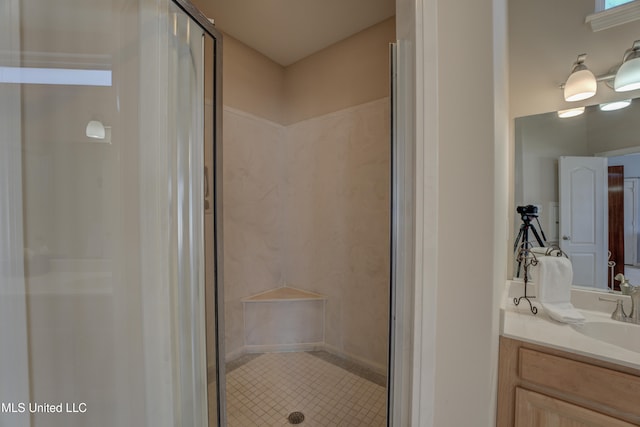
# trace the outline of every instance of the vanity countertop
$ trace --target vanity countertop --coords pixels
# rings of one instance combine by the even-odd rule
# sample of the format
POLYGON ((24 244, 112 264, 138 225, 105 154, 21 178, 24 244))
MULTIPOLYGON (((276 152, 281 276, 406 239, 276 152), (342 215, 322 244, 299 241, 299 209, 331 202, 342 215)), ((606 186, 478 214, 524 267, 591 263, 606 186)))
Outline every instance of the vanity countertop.
MULTIPOLYGON (((513 294, 508 283, 501 309, 500 324, 501 334, 506 337, 534 343, 634 368, 640 370, 640 352, 630 350, 586 335, 577 331, 578 327, 552 320, 538 303, 534 303, 538 308, 538 315, 533 315, 530 310, 529 305, 524 299, 518 307, 513 304, 513 294)), ((619 326, 631 331, 626 338, 633 340, 640 345, 640 326, 627 324, 612 320, 609 313, 602 311, 584 309, 580 304, 573 303, 583 314, 586 319, 586 324, 596 322, 600 324, 611 323, 613 327, 619 326)), ((590 298, 586 295, 576 295, 577 298, 590 298)), ((592 296, 597 301, 597 296, 604 294, 600 293, 592 296)), ((594 308, 602 307, 594 302, 594 308)), ((582 293, 578 289, 575 293, 582 293)))

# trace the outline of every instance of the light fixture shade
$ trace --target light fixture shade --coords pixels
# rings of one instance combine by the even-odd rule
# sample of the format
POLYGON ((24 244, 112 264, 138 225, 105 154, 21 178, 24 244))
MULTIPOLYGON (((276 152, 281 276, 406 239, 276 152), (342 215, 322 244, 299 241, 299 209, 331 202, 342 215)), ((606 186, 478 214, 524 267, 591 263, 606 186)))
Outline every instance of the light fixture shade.
POLYGON ((565 110, 561 110, 557 112, 559 118, 566 118, 575 117, 580 115, 584 113, 585 109, 585 107, 576 107, 578 108, 573 108, 565 110))
POLYGON ((86 136, 91 138, 100 139, 105 139, 106 135, 105 127, 100 121, 90 120, 86 127, 86 136))
POLYGON ((565 100, 570 102, 583 100, 594 96, 597 90, 597 83, 595 75, 589 70, 585 66, 581 66, 578 70, 573 72, 566 81, 564 89, 564 96, 565 100))
POLYGON ((630 99, 626 99, 624 100, 616 101, 605 103, 603 103, 599 105, 599 109, 602 111, 613 111, 625 108, 631 104, 632 100, 630 99))
POLYGON ((614 90, 618 92, 622 92, 640 89, 640 57, 635 57, 637 58, 630 59, 624 62, 620 67, 615 77, 614 84, 614 90))

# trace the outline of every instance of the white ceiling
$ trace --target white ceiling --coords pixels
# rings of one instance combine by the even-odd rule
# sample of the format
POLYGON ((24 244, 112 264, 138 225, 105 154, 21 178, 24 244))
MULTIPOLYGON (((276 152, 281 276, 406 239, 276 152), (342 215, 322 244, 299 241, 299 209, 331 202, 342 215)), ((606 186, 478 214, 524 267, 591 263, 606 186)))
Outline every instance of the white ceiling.
POLYGON ((217 28, 260 52, 274 61, 284 66, 289 65, 311 54, 388 18, 395 14, 395 0, 202 0, 198 2, 207 16, 214 19, 217 28))

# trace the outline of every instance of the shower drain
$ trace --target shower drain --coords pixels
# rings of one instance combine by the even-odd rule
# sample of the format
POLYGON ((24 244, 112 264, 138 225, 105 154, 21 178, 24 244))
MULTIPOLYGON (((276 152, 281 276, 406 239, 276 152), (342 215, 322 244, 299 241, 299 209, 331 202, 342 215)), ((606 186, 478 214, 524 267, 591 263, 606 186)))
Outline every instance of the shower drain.
POLYGON ((303 413, 301 412, 293 412, 289 414, 288 419, 289 423, 292 424, 299 424, 303 422, 305 418, 303 413))

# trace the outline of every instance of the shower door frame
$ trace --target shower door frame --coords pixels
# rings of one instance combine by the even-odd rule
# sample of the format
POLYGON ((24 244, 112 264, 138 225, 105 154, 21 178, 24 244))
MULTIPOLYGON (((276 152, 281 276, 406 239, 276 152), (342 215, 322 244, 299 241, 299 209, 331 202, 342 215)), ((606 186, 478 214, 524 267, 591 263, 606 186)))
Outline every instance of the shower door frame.
MULTIPOLYGON (((216 415, 215 420, 218 426, 226 426, 225 370, 224 357, 224 325, 223 258, 222 171, 222 69, 222 59, 223 39, 222 35, 208 18, 188 0, 170 0, 197 23, 213 40, 213 111, 211 140, 207 140, 205 135, 204 146, 211 143, 213 156, 211 163, 213 167, 212 207, 213 213, 213 248, 204 248, 205 260, 205 272, 207 265, 213 267, 214 275, 214 296, 204 294, 205 298, 214 298, 215 340, 214 346, 215 352, 216 415)), ((199 340, 203 337, 193 336, 192 340, 199 340)), ((208 412, 212 410, 207 399, 207 406, 208 412)), ((204 227, 204 233, 210 232, 204 227)), ((204 179, 208 179, 205 173, 204 179)), ((205 54, 203 49, 203 59, 205 54)))
POLYGON ((390 257, 391 261, 390 278, 389 355, 388 359, 387 402, 387 426, 401 426, 410 425, 413 377, 411 348, 412 342, 415 293, 410 285, 415 281, 414 267, 415 224, 415 182, 416 170, 414 160, 416 156, 414 128, 414 120, 412 112, 412 73, 411 46, 408 41, 400 39, 390 45, 389 55, 390 73, 391 122, 390 131, 391 158, 390 207, 390 257))

